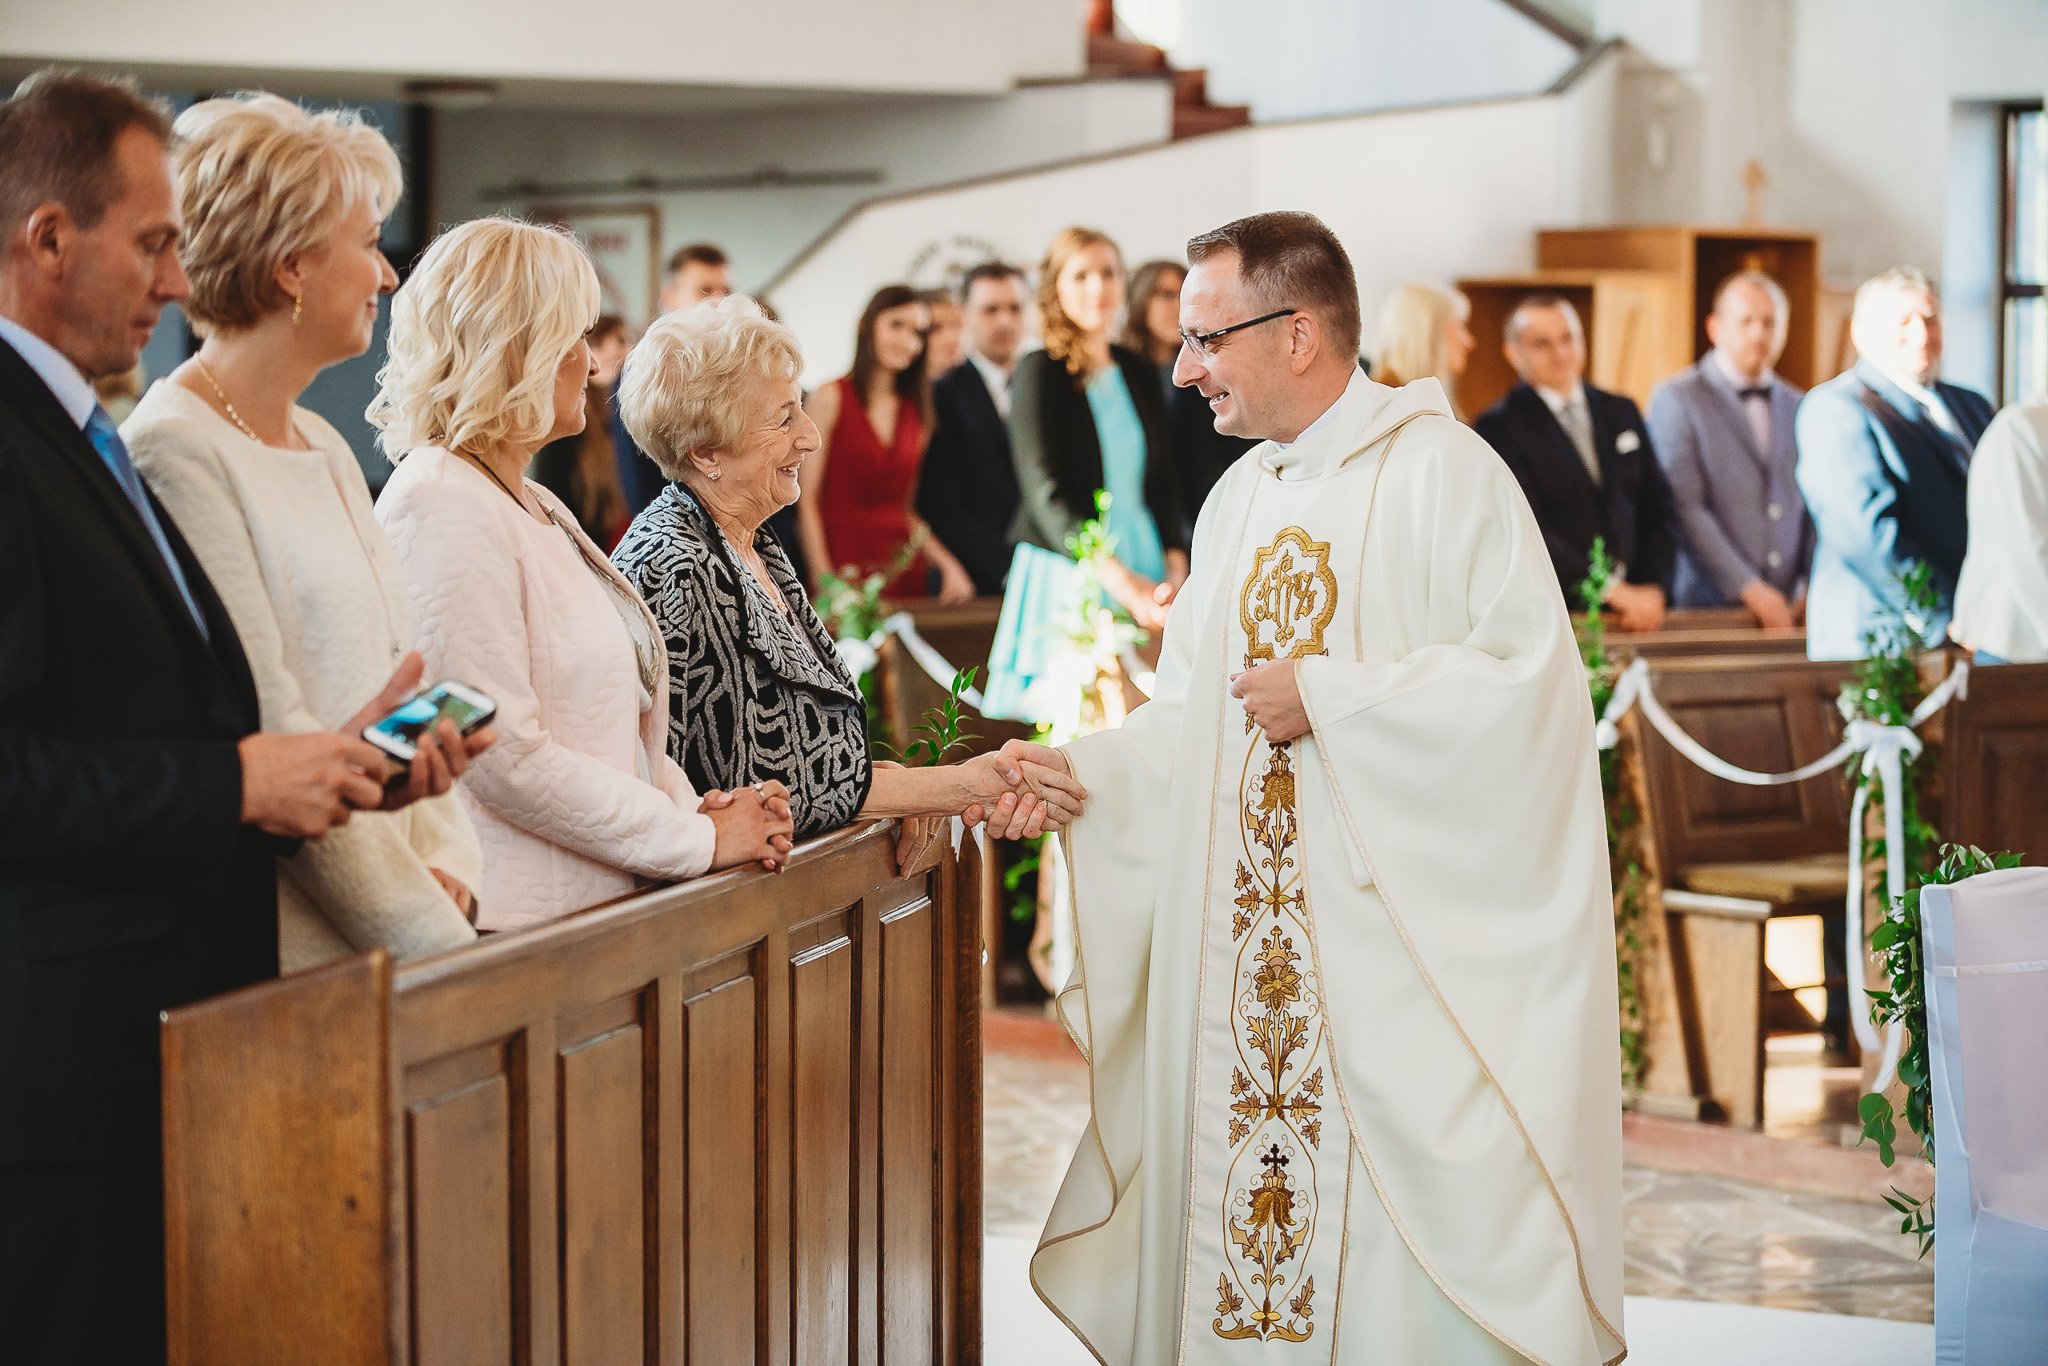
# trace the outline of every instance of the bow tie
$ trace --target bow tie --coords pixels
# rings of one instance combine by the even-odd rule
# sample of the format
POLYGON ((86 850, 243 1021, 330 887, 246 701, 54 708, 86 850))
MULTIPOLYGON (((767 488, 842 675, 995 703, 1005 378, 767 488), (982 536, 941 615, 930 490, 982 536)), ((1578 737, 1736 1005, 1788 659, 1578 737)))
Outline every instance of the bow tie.
POLYGON ((1762 385, 1741 388, 1737 391, 1739 399, 1746 401, 1754 398, 1769 399, 1771 392, 1770 386, 1762 385))

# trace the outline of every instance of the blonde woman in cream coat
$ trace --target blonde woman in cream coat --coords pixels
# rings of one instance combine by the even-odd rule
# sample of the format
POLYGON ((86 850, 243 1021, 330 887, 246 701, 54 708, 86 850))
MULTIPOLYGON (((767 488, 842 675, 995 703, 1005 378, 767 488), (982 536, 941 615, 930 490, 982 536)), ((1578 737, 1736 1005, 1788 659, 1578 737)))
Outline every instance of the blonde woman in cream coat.
MULTIPOLYGON (((398 559, 374 520, 367 484, 346 441, 297 400, 319 371, 368 349, 381 296, 397 282, 378 245, 380 226, 401 192, 399 161, 380 133, 348 114, 313 114, 274 96, 257 94, 201 102, 178 119, 178 171, 186 236, 182 259, 194 286, 185 310, 205 339, 197 355, 147 392, 121 430, 138 468, 185 533, 232 615, 257 683, 265 730, 328 731, 348 719, 418 644, 398 559)), ((280 863, 280 958, 286 972, 380 945, 406 958, 469 943, 483 869, 477 836, 452 792, 393 813, 364 813, 280 863)))

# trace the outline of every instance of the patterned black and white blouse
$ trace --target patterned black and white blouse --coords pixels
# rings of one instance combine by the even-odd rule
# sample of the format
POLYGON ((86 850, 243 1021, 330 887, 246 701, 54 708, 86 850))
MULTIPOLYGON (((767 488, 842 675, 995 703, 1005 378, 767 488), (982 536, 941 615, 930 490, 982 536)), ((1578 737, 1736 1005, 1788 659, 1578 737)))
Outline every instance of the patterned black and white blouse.
POLYGON ((863 701, 779 543, 765 527, 756 535, 755 548, 796 619, 784 614, 745 568, 709 515, 683 485, 672 483, 636 518, 614 553, 613 562, 647 602, 667 642, 670 683, 669 753, 699 790, 728 789, 774 778, 789 788, 797 838, 813 837, 849 824, 865 802, 872 780, 863 701))

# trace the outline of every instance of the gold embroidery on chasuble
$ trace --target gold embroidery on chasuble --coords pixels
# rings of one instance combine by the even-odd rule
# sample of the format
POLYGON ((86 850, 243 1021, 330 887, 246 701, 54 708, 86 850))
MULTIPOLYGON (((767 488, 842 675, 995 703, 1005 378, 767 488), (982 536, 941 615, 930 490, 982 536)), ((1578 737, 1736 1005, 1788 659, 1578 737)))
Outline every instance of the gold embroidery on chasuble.
MULTIPOLYGON (((1220 1338, 1303 1343, 1314 1334, 1315 1278, 1306 1268, 1324 1208, 1318 1160, 1325 1160, 1322 1109, 1330 1064, 1322 986, 1315 969, 1297 844, 1296 785, 1290 747, 1253 740, 1246 756, 1237 804, 1242 848, 1235 870, 1230 942, 1235 955, 1228 1020, 1236 1057, 1229 1076, 1228 1169, 1221 1213, 1222 1259, 1213 1332, 1220 1338)), ((1329 563, 1330 544, 1313 540, 1299 527, 1287 527, 1256 554, 1240 594, 1240 621, 1247 639, 1244 666, 1324 653, 1323 636, 1337 609, 1338 585, 1329 563)), ((1329 1173, 1338 1193, 1334 1206, 1340 1220, 1346 1143, 1329 1173)))

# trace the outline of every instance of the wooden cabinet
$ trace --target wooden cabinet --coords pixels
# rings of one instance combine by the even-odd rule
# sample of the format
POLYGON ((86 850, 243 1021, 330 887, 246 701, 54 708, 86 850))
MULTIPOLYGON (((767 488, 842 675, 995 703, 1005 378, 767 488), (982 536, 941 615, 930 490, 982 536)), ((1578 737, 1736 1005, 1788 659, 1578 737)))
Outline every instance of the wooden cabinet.
POLYGON ((1478 344, 1458 393, 1467 415, 1482 411, 1509 390, 1516 378, 1501 352, 1506 318, 1519 300, 1534 292, 1557 292, 1571 300, 1585 322, 1589 347, 1588 377, 1596 386, 1624 393, 1645 407, 1654 386, 1697 360, 1709 347, 1704 326, 1719 282, 1739 270, 1758 269, 1770 274, 1786 291, 1791 314, 1786 349, 1776 369, 1789 381, 1804 388, 1830 376, 1819 366, 1820 299, 1818 239, 1813 234, 1772 229, 1687 226, 1625 226, 1538 231, 1535 272, 1458 281, 1472 303, 1471 327, 1478 344))

